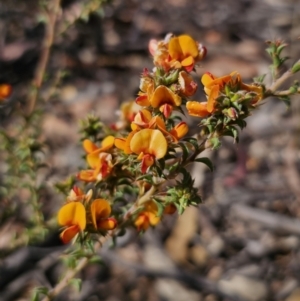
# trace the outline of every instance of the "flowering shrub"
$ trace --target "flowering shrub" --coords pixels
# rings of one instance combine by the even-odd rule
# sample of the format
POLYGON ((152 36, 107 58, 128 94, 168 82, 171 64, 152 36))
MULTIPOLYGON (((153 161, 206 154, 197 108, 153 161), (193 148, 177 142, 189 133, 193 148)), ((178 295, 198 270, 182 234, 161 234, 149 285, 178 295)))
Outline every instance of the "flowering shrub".
MULTIPOLYGON (((151 226, 156 226, 166 214, 183 213, 186 207, 199 204, 202 200, 186 167, 193 162, 205 163, 212 171, 213 165, 209 159, 201 155, 206 148, 217 149, 221 144, 220 137, 231 136, 237 143, 240 130, 246 126, 246 119, 267 97, 279 94, 281 97, 285 92, 278 92, 278 79, 274 78, 273 87, 267 88, 261 79, 249 84, 244 83, 239 73, 235 71, 221 77, 217 77, 208 72, 204 73, 201 79, 206 97, 203 102, 192 99, 198 89, 198 85, 191 75, 198 63, 205 58, 207 48, 187 35, 174 36, 170 34, 162 41, 150 40, 149 49, 153 57, 154 70, 144 69, 141 75, 138 95, 136 100, 121 105, 120 120, 109 127, 90 115, 84 123, 83 130, 84 138, 83 143, 88 169, 82 170, 76 175, 78 181, 71 191, 64 204, 58 213, 58 222, 62 227, 61 238, 64 243, 77 240, 82 243, 106 235, 117 236, 123 233, 129 227, 134 227, 139 231, 145 231, 151 226), (186 114, 199 118, 199 135, 192 137, 188 135, 189 128, 184 118, 186 114), (86 194, 82 191, 89 189, 86 194)), ((269 52, 273 58, 280 61, 278 54, 285 45, 278 41, 270 44, 269 52)), ((297 83, 286 92, 287 96, 300 92, 297 83)), ((299 61, 290 70, 291 75, 299 70, 299 61)))
MULTIPOLYGON (((33 300, 39 300, 39 294, 45 295, 44 301, 52 299, 65 287, 86 264, 95 259, 96 252, 109 237, 113 240, 125 233, 128 228, 133 228, 140 233, 159 224, 166 215, 175 213, 182 214, 188 206, 196 206, 203 201, 187 168, 192 163, 206 164, 213 171, 213 163, 202 155, 205 149, 216 149, 221 146, 221 137, 231 136, 234 142, 238 142, 240 130, 246 127, 246 119, 269 97, 274 96, 289 104, 289 97, 300 93, 299 84, 295 81, 287 90, 279 90, 282 84, 300 70, 300 61, 295 62, 288 71, 282 73, 280 68, 287 59, 281 55, 286 45, 281 41, 269 42, 267 51, 272 59, 271 72, 273 80, 270 86, 265 85, 264 76, 256 78, 253 83, 244 83, 240 74, 235 70, 218 78, 207 71, 202 76, 200 85, 193 74, 197 66, 206 57, 207 49, 187 34, 176 36, 169 33, 163 41, 151 40, 149 44, 149 52, 153 55, 153 70, 144 69, 140 77, 139 90, 136 100, 121 104, 119 118, 114 124, 107 125, 92 114, 82 121, 82 146, 85 153, 86 167, 77 173, 75 183, 71 180, 56 185, 65 195, 65 202, 58 211, 55 227, 59 226, 61 242, 72 245, 66 256, 69 269, 58 284, 51 290, 42 287, 35 290, 33 300), (187 115, 198 118, 199 130, 198 135, 190 136, 187 121, 187 115), (202 85, 207 99, 196 100, 194 96, 202 85)), ((29 239, 50 228, 50 223, 45 223, 39 200, 43 186, 36 182, 38 168, 44 167, 37 153, 43 149, 40 142, 39 123, 41 116, 36 105, 39 100, 39 90, 43 82, 50 51, 54 38, 54 28, 59 17, 60 1, 54 1, 49 7, 45 4, 48 20, 43 53, 40 60, 29 99, 28 111, 14 138, 1 130, 0 134, 5 138, 0 148, 8 150, 7 161, 10 168, 13 194, 26 186, 30 191, 29 203, 33 211, 31 223, 35 227, 20 244, 26 243, 29 239)), ((0 83, 0 105, 5 104, 12 91, 10 84, 0 83)), ((83 10, 82 19, 86 18, 90 13, 97 10, 103 1, 91 0, 87 10, 83 10)), ((9 190, 10 178, 6 177, 6 199, 13 200, 9 190)), ((59 28, 59 34, 65 31, 70 24, 59 28)))

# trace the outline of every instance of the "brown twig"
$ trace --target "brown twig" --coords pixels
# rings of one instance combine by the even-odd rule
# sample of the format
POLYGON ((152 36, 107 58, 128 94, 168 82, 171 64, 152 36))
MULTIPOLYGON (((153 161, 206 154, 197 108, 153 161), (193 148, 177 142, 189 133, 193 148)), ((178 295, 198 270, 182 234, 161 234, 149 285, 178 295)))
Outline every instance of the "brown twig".
POLYGON ((35 75, 33 81, 33 86, 34 88, 30 96, 28 106, 27 114, 30 115, 34 109, 38 96, 40 87, 41 87, 49 59, 50 51, 54 41, 55 31, 55 27, 58 16, 60 12, 60 0, 53 0, 49 3, 48 20, 45 31, 45 36, 43 42, 43 47, 41 55, 36 68, 35 75))
MULTIPOLYGON (((70 284, 70 280, 74 278, 78 272, 79 272, 85 267, 86 267, 89 262, 90 258, 95 254, 91 254, 90 256, 85 257, 81 259, 74 269, 69 270, 56 286, 51 290, 49 292, 42 300, 43 301, 49 301, 53 299, 55 297, 66 287, 70 284)), ((103 237, 97 242, 95 243, 94 248, 94 252, 97 253, 97 251, 101 248, 103 244, 106 240, 112 236, 110 235, 106 235, 108 236, 103 237)))
MULTIPOLYGON (((269 89, 268 90, 266 94, 268 94, 268 91, 272 96, 286 80, 291 77, 296 73, 292 72, 292 69, 290 69, 287 71, 280 77, 275 81, 273 83, 269 89)), ((295 63, 298 64, 300 63, 300 60, 299 60, 295 63)))
POLYGON ((288 90, 281 91, 275 92, 272 94, 275 96, 287 96, 294 95, 298 93, 300 93, 300 88, 298 88, 296 92, 295 92, 288 90))

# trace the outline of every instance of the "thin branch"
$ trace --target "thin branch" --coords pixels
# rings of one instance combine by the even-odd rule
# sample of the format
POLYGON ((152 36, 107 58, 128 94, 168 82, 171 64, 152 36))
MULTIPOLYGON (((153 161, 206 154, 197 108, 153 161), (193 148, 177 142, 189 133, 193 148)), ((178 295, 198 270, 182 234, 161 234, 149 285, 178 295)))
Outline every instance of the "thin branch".
POLYGON ((275 92, 272 94, 275 96, 289 96, 294 95, 298 93, 300 93, 300 88, 298 88, 296 92, 290 91, 291 90, 286 90, 275 92))
MULTIPOLYGON (((280 77, 274 82, 268 90, 267 93, 269 91, 271 95, 278 90, 281 85, 289 78, 293 76, 296 73, 292 72, 292 69, 290 69, 287 71, 280 77)), ((300 60, 299 60, 294 64, 300 64, 300 60)))
POLYGON ((43 47, 41 55, 36 68, 35 75, 33 81, 33 86, 34 88, 30 96, 28 107, 28 115, 30 115, 34 109, 38 96, 40 87, 41 87, 49 59, 50 51, 54 41, 55 31, 55 27, 58 16, 60 12, 60 4, 61 0, 54 0, 49 4, 48 21, 46 25, 46 29, 45 36, 43 42, 43 47))
POLYGON ((69 270, 56 286, 41 300, 44 301, 49 301, 53 299, 55 297, 66 287, 70 284, 70 280, 74 278, 76 275, 78 273, 87 266, 91 257, 95 255, 97 252, 102 246, 104 242, 105 242, 110 238, 112 234, 109 235, 101 237, 101 239, 95 243, 94 248, 94 253, 81 259, 74 269, 69 270))

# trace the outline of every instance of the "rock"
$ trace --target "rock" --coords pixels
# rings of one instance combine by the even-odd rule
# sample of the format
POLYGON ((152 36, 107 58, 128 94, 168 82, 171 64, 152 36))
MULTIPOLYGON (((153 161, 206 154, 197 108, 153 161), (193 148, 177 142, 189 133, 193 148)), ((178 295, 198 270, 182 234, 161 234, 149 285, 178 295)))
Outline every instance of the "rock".
POLYGON ((219 281, 218 285, 221 290, 226 293, 232 296, 236 296, 244 299, 248 301, 258 301, 263 300, 267 297, 268 291, 266 284, 262 281, 257 279, 253 279, 240 275, 236 275, 229 279, 223 279, 219 281))
POLYGON ((173 272, 177 269, 176 268, 174 264, 170 258, 158 247, 149 245, 147 245, 144 252, 144 257, 143 257, 145 265, 146 266, 150 269, 156 271, 161 271, 161 270, 173 272))
POLYGON ((184 287, 182 284, 177 282, 177 281, 169 279, 161 279, 156 281, 155 288, 158 294, 161 298, 162 300, 183 301, 181 300, 198 301, 202 301, 202 295, 184 287))
POLYGON ((253 277, 258 277, 262 275, 262 270, 260 265, 254 264, 249 264, 242 267, 237 270, 237 273, 244 276, 253 277))
POLYGON ((209 271, 207 275, 207 278, 211 280, 216 281, 220 279, 223 273, 223 268, 221 266, 217 265, 218 266, 213 266, 209 271))
POLYGON ((214 236, 211 240, 207 246, 207 250, 210 251, 208 252, 214 256, 218 256, 224 249, 225 248, 225 244, 222 238, 218 236, 214 236))

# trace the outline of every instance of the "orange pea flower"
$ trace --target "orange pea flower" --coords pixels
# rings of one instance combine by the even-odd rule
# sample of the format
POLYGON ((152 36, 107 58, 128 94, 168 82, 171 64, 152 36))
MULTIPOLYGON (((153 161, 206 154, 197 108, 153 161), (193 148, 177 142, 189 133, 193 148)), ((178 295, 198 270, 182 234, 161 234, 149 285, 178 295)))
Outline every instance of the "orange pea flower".
POLYGON ((188 101, 186 105, 189 115, 194 116, 201 117, 205 117, 209 115, 214 112, 217 98, 224 90, 225 86, 227 86, 233 91, 237 91, 242 90, 255 93, 258 95, 252 99, 252 105, 255 105, 258 101, 262 99, 262 87, 253 85, 248 85, 243 83, 240 74, 234 71, 228 75, 223 76, 218 78, 209 73, 206 73, 203 75, 201 80, 204 86, 204 90, 207 95, 207 102, 201 102, 201 103, 194 101, 188 101))
POLYGON ((67 197, 67 202, 76 201, 84 202, 88 202, 91 198, 93 193, 91 189, 90 189, 86 195, 78 186, 74 186, 71 190, 68 196, 67 197))
POLYGON ((79 202, 71 202, 66 204, 59 210, 58 215, 58 224, 67 228, 60 234, 61 240, 62 238, 63 243, 69 243, 79 232, 84 230, 86 226, 86 212, 85 208, 83 204, 79 202))
POLYGON ((135 130, 131 132, 130 132, 127 138, 115 138, 115 146, 119 149, 123 150, 125 154, 131 154, 132 152, 131 147, 130 149, 130 144, 132 137, 139 131, 135 130))
POLYGON ((196 92, 198 87, 197 83, 193 80, 193 78, 184 71, 181 71, 179 74, 178 81, 180 86, 180 90, 183 95, 188 97, 194 95, 196 92))
POLYGON ((117 226, 117 222, 115 218, 110 217, 111 213, 111 207, 108 201, 104 199, 97 199, 92 202, 92 203, 90 208, 91 212, 92 221, 95 228, 95 229, 102 230, 112 230, 117 226))
POLYGON ((96 152, 88 155, 87 159, 88 163, 92 169, 80 171, 77 176, 80 180, 87 182, 91 182, 100 181, 110 175, 113 169, 112 156, 112 155, 108 153, 102 152, 98 155, 96 152))
POLYGON ((153 93, 154 89, 154 81, 148 77, 142 75, 140 83, 140 90, 142 90, 138 93, 138 97, 136 99, 136 103, 141 106, 150 106, 150 99, 153 93))
POLYGON ((142 165, 141 169, 144 174, 148 168, 154 164, 155 159, 159 159, 164 157, 167 151, 167 147, 168 147, 166 139, 160 130, 148 129, 144 129, 134 134, 130 142, 130 148, 132 152, 138 154, 138 159, 142 160, 142 165))
POLYGON ((114 137, 112 136, 107 136, 107 137, 103 139, 102 143, 100 148, 95 145, 91 140, 87 139, 86 138, 83 142, 83 147, 88 154, 98 154, 107 150, 108 150, 113 147, 114 143, 114 137))
POLYGON ((131 129, 134 130, 139 130, 142 128, 147 128, 152 118, 152 115, 150 111, 146 109, 143 109, 136 114, 134 119, 131 124, 131 129))
POLYGON ((163 41, 158 41, 154 39, 150 40, 149 45, 148 44, 149 51, 153 57, 153 61, 155 66, 157 66, 161 67, 166 70, 168 70, 171 68, 170 63, 170 58, 168 49, 168 45, 169 41, 172 36, 172 34, 168 34, 163 41))
POLYGON ((170 134, 174 141, 176 142, 187 134, 189 129, 187 123, 185 122, 179 122, 172 130, 171 128, 170 134))
POLYGON ((159 108, 167 119, 170 115, 173 109, 173 107, 180 106, 182 102, 182 100, 180 96, 176 94, 170 89, 165 86, 161 85, 154 90, 154 91, 150 99, 150 105, 154 108, 159 108))
POLYGON ((80 171, 77 175, 77 179, 87 182, 101 181, 101 180, 109 175, 113 169, 112 156, 110 153, 105 152, 113 147, 115 138, 112 136, 108 136, 103 140, 100 149, 91 141, 87 139, 83 141, 83 146, 85 150, 88 154, 86 159, 88 164, 91 168, 91 169, 80 171))
POLYGON ((182 67, 188 72, 192 71, 196 62, 204 58, 206 54, 206 48, 199 44, 188 35, 182 35, 180 36, 171 38, 168 45, 168 49, 171 62, 173 63, 173 67, 178 69, 182 67))
POLYGON ((0 84, 0 101, 2 101, 9 97, 11 95, 12 91, 12 86, 8 84, 0 84))
POLYGON ((163 119, 159 116, 152 116, 151 112, 145 109, 142 109, 136 116, 134 120, 131 125, 132 130, 137 131, 147 128, 154 129, 159 129, 163 132, 169 134, 166 129, 165 123, 163 119))
POLYGON ((204 86, 204 90, 207 95, 207 102, 188 101, 186 105, 189 115, 199 117, 205 117, 213 113, 215 109, 216 99, 219 96, 220 90, 224 88, 226 84, 233 80, 233 76, 237 73, 233 71, 231 74, 218 78, 214 77, 211 73, 205 73, 202 77, 201 81, 204 86))
POLYGON ((142 212, 141 211, 135 220, 134 223, 138 231, 144 230, 145 232, 149 227, 150 226, 154 226, 158 224, 160 220, 160 217, 157 216, 158 212, 158 210, 157 205, 152 201, 150 201, 146 203, 142 212))

